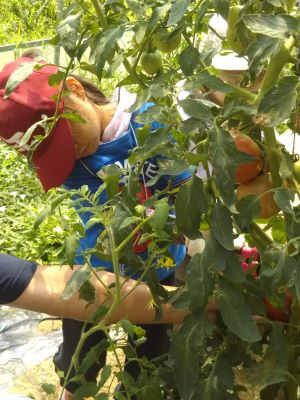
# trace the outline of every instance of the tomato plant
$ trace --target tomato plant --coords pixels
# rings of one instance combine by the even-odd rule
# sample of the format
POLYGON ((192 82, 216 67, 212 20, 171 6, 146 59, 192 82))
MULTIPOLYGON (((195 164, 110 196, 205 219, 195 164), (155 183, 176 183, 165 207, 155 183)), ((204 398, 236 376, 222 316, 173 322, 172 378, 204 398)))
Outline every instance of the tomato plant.
MULTIPOLYGON (((137 99, 130 111, 148 101, 154 105, 139 115, 138 144, 117 177, 115 171, 105 171, 102 183, 111 195, 105 207, 99 208, 93 195, 84 187, 73 193, 75 197, 91 204, 92 223, 103 222, 106 228, 94 247, 83 252, 87 265, 91 254, 97 254, 101 259, 112 260, 117 278, 122 264, 132 262, 132 267, 141 270, 153 296, 153 306, 159 319, 161 302, 165 301, 178 308, 189 308, 190 314, 171 335, 170 352, 152 363, 140 360, 141 373, 136 383, 127 378, 119 359, 116 377, 124 382, 128 396, 133 393, 141 394, 139 400, 151 398, 146 388, 150 386, 159 400, 164 392, 166 398, 187 400, 208 399, 237 399, 241 392, 253 386, 256 396, 264 400, 274 399, 280 394, 286 400, 296 400, 300 379, 296 366, 300 353, 300 271, 300 226, 298 198, 300 190, 296 177, 298 166, 293 167, 292 153, 277 141, 277 131, 283 132, 292 117, 299 112, 299 78, 294 69, 299 52, 299 15, 294 1, 233 1, 213 0, 164 2, 157 0, 140 2, 123 0, 102 2, 91 0, 89 7, 73 0, 65 10, 57 27, 56 39, 70 56, 70 64, 61 66, 62 71, 75 68, 90 73, 101 83, 113 78, 129 91, 137 93, 137 99), (167 247, 183 235, 190 239, 206 238, 204 250, 189 260, 181 287, 168 299, 153 272, 162 264, 174 268, 167 247), (155 156, 161 157, 151 184, 167 174, 169 186, 162 192, 158 189, 143 205, 153 211, 150 217, 143 208, 136 208, 136 188, 139 183, 138 175, 143 167, 150 174, 152 165, 148 160, 155 156), (247 59, 249 68, 238 81, 225 82, 212 65, 213 56, 220 52, 225 55, 231 49, 247 59), (261 253, 257 278, 244 273, 235 246, 235 237, 241 235, 261 253), (145 260, 130 251, 128 243, 135 233, 127 231, 133 226, 144 231, 140 241, 146 243, 150 239, 149 258, 145 260), (277 308, 284 308, 287 290, 293 298, 283 325, 269 323, 270 318, 278 319, 264 306, 264 298, 277 308), (165 41, 175 39, 175 32, 180 32, 179 40, 168 49, 169 53, 151 51, 152 44, 159 48, 156 34, 164 26, 170 34, 165 41), (230 24, 226 33, 216 32, 211 23, 211 15, 219 15, 230 24), (233 139, 229 132, 236 126, 249 127, 255 141, 240 134, 233 139), (218 305, 219 317, 212 321, 206 314, 207 306, 212 300, 218 305), (178 174, 190 170, 191 179, 180 187, 172 186, 178 174), (208 95, 214 92, 222 93, 225 99, 216 104, 208 95), (150 133, 148 124, 158 120, 164 128, 150 133), (122 179, 122 191, 114 193, 116 178, 122 179), (234 375, 238 371, 243 374, 242 382, 235 386, 234 375), (266 332, 254 316, 259 316, 268 327, 266 332), (265 158, 261 172, 261 152, 265 158), (87 48, 87 61, 81 61, 87 48), (262 225, 258 217, 267 219, 262 225), (170 196, 170 202, 164 202, 166 196, 170 196), (249 154, 256 158, 249 161, 249 154)), ((119 323, 130 337, 137 332, 142 335, 137 327, 123 321, 119 323)), ((123 344, 111 344, 135 358, 134 348, 123 344)), ((47 210, 54 210, 63 197, 58 197, 47 210)), ((112 303, 116 306, 123 300, 116 297, 112 303)), ((97 329, 108 330, 100 321, 97 329)), ((94 390, 101 390, 102 378, 94 390)), ((116 281, 116 294, 121 285, 116 281)), ((86 397, 91 387, 86 385, 86 397)))

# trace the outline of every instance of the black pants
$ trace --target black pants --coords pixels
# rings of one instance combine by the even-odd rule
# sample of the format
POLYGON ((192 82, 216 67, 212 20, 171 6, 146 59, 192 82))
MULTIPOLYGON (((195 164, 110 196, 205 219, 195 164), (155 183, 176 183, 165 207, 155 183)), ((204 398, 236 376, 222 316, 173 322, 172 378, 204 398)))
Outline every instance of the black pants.
MULTIPOLYGON (((63 341, 53 359, 56 368, 64 372, 64 376, 66 376, 70 366, 72 357, 75 351, 80 339, 84 325, 83 322, 70 319, 62 319, 63 341)), ((165 324, 147 324, 145 325, 140 325, 146 332, 146 342, 139 346, 136 350, 139 358, 144 356, 150 360, 168 352, 169 348, 169 337, 167 331, 172 326, 165 324)), ((79 364, 92 347, 96 345, 107 337, 101 330, 88 337, 84 344, 79 357, 79 364)), ((84 377, 88 382, 95 381, 99 372, 106 362, 106 352, 104 351, 99 355, 99 360, 90 367, 84 377)), ((127 362, 124 370, 129 373, 133 378, 137 378, 139 371, 139 366, 137 362, 127 362)), ((172 274, 160 282, 166 285, 175 285, 175 274, 172 274)), ((66 385, 66 389, 74 393, 79 386, 77 382, 71 382, 66 385)), ((69 376, 68 380, 77 374, 74 369, 69 376)), ((92 324, 86 324, 85 331, 91 328, 92 324)), ((64 383, 64 378, 60 378, 60 383, 63 387, 64 383)))

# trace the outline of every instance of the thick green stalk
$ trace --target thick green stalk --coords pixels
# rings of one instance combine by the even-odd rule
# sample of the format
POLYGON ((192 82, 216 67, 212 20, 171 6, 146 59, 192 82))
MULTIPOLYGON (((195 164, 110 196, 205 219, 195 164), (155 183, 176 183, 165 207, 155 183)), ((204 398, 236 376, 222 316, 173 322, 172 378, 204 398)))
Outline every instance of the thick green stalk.
POLYGON ((135 235, 142 227, 144 225, 150 221, 153 217, 155 215, 150 215, 150 216, 146 218, 139 224, 135 227, 127 237, 116 249, 116 251, 117 253, 121 251, 121 250, 135 235))
POLYGON ((267 91, 271 89, 272 86, 276 83, 281 72, 284 67, 291 59, 291 55, 290 50, 293 48, 295 40, 292 36, 284 43, 283 43, 278 53, 271 58, 264 77, 260 90, 254 101, 255 105, 259 103, 267 91))
MULTIPOLYGON (((102 8, 98 0, 91 0, 92 3, 96 11, 100 26, 105 30, 108 29, 109 26, 102 8)), ((124 58, 123 63, 124 66, 127 71, 130 75, 140 87, 144 89, 147 87, 139 76, 133 68, 127 58, 124 58)))
POLYGON ((226 84, 232 88, 236 94, 244 98, 253 102, 256 98, 256 95, 252 93, 252 92, 247 89, 227 82, 226 84))
POLYGON ((279 174, 279 170, 282 157, 282 153, 278 145, 276 137, 274 128, 265 127, 263 129, 265 140, 265 149, 272 179, 274 187, 280 187, 282 184, 282 180, 279 174))
POLYGON ((272 239, 265 233, 259 225, 255 223, 251 223, 250 228, 250 233, 254 241, 256 246, 260 252, 264 251, 265 249, 273 243, 272 239))

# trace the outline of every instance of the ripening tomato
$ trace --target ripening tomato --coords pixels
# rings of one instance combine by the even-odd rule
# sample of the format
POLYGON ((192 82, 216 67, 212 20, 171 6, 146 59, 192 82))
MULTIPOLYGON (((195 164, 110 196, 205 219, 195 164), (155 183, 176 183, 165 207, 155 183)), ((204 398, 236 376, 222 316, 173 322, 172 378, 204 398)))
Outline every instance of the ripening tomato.
POLYGON ((149 52, 144 52, 141 57, 141 65, 143 69, 147 74, 152 75, 156 74, 157 73, 162 69, 162 59, 160 54, 156 51, 157 52, 153 52, 147 53, 149 52))
POLYGON ((290 292, 286 291, 285 294, 285 306, 282 308, 277 308, 272 305, 269 300, 265 298, 264 300, 263 300, 266 307, 267 315, 271 320, 284 322, 288 322, 290 317, 292 300, 292 296, 290 292))
POLYGON ((296 161, 293 165, 294 171, 293 170, 294 174, 294 175, 298 183, 300 182, 300 160, 296 161))
POLYGON ((236 133, 232 134, 236 147, 240 151, 251 155, 255 157, 256 159, 248 163, 239 165, 236 170, 235 175, 235 179, 237 183, 243 183, 249 181, 254 178, 260 173, 262 164, 260 148, 258 146, 250 136, 240 133, 236 133))
POLYGON ((262 195, 260 198, 261 211, 257 218, 262 218, 267 219, 277 214, 280 210, 275 202, 274 197, 274 193, 272 192, 264 193, 273 188, 272 180, 270 175, 261 175, 256 177, 252 180, 241 184, 237 189, 237 198, 240 199, 244 197, 252 194, 258 196, 262 195))
POLYGON ((169 53, 173 51, 178 48, 181 42, 181 34, 179 33, 175 35, 170 37, 170 31, 169 33, 167 29, 160 28, 155 34, 153 40, 153 44, 156 48, 162 52, 167 53, 169 53))

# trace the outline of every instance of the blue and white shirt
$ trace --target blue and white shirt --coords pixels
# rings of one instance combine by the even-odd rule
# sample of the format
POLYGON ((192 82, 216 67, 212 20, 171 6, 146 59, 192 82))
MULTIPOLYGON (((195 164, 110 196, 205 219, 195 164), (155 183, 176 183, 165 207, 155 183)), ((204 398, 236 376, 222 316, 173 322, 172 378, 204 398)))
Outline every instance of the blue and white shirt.
MULTIPOLYGON (((76 161, 75 166, 72 173, 64 183, 64 186, 68 189, 79 189, 82 185, 87 185, 92 193, 95 193, 99 187, 103 182, 99 176, 99 171, 105 166, 115 164, 122 168, 130 168, 128 160, 129 152, 137 146, 135 130, 143 125, 135 121, 135 117, 146 110, 154 104, 146 103, 138 110, 132 114, 128 130, 121 136, 109 142, 101 143, 97 151, 93 154, 76 161)), ((95 247, 97 239, 103 228, 102 224, 97 224, 86 230, 86 236, 81 238, 80 245, 80 251, 95 247)), ((143 176, 145 183, 156 176, 158 171, 157 160, 161 157, 155 156, 144 163, 143 176)), ((185 245, 179 244, 171 244, 168 249, 177 267, 184 259, 186 253, 186 249, 185 245)), ((113 272, 112 262, 100 259, 93 255, 90 260, 93 267, 103 267, 108 271, 113 272)), ((170 176, 162 176, 153 186, 147 187, 152 194, 157 190, 162 190, 168 185, 170 176)), ((178 186, 190 178, 191 173, 187 171, 174 178, 173 187, 178 186)), ((173 272, 172 268, 161 267, 156 270, 160 280, 163 280, 173 272)), ((91 217, 90 212, 80 212, 79 215, 85 226, 91 217)), ((154 131, 162 127, 159 122, 155 121, 151 125, 150 130, 154 131)), ((103 204, 108 200, 104 191, 100 196, 99 202, 103 204)), ((138 255, 144 259, 148 258, 147 250, 142 253, 137 251, 138 255)), ((81 264, 85 261, 79 254, 76 259, 76 263, 81 264)), ((126 276, 126 268, 123 264, 119 266, 122 274, 126 276)))

